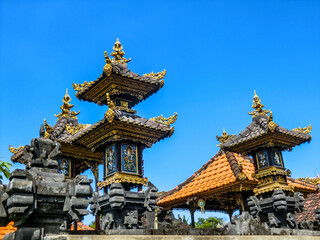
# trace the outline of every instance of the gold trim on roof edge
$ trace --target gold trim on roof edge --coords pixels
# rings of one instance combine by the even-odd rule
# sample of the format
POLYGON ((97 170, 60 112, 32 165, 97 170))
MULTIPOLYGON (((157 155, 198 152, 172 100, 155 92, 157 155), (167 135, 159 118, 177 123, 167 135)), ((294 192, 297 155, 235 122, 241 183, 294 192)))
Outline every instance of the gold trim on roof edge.
POLYGON ((106 178, 103 182, 98 182, 98 184, 97 184, 100 189, 107 186, 111 185, 113 183, 126 183, 141 184, 146 186, 149 181, 148 180, 146 177, 142 178, 138 176, 134 175, 131 175, 117 172, 111 176, 106 178))
POLYGON ((24 146, 21 146, 21 145, 17 148, 13 147, 12 148, 10 144, 9 147, 9 151, 14 154, 22 150, 23 148, 24 150, 24 146))
POLYGON ((76 126, 72 126, 68 124, 66 124, 66 131, 71 134, 73 135, 85 128, 88 127, 92 126, 90 125, 92 124, 79 124, 76 126))
POLYGON ((164 118, 162 114, 161 116, 157 117, 150 118, 150 120, 164 124, 169 126, 174 123, 176 122, 177 118, 177 114, 175 111, 174 115, 167 118, 164 118))
POLYGON ((143 74, 143 76, 148 77, 152 77, 158 79, 156 80, 160 80, 164 78, 166 74, 166 70, 164 69, 163 71, 156 73, 155 73, 152 71, 151 73, 143 74))
POLYGON ((301 128, 300 126, 297 128, 291 130, 293 131, 305 133, 307 134, 311 132, 312 128, 311 124, 310 123, 308 127, 301 128))

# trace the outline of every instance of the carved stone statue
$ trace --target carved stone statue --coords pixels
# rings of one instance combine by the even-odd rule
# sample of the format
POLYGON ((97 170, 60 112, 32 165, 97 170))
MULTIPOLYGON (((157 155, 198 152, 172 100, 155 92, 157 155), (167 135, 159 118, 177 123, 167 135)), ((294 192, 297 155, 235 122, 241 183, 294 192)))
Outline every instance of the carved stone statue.
POLYGON ((46 235, 59 234, 61 230, 66 230, 70 226, 72 221, 81 221, 88 212, 87 207, 89 203, 89 199, 92 195, 91 180, 88 180, 86 176, 78 176, 73 179, 66 179, 64 174, 58 173, 58 164, 56 159, 60 152, 60 144, 44 137, 44 128, 42 124, 40 131, 40 137, 32 139, 30 147, 28 144, 24 149, 23 159, 28 162, 27 170, 22 170, 18 169, 12 172, 9 179, 10 181, 5 191, 0 188, 0 225, 5 226, 10 221, 14 221, 18 231, 5 235, 5 240, 26 239, 43 240, 46 235))

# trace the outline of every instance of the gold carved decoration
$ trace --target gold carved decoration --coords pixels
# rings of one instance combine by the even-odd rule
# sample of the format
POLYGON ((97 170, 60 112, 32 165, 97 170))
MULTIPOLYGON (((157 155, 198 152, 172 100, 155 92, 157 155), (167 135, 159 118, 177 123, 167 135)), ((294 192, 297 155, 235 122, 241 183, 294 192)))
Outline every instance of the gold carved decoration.
POLYGON ((319 177, 313 178, 305 177, 307 178, 300 178, 296 179, 299 180, 303 182, 315 185, 319 185, 320 183, 320 179, 319 177))
POLYGON ((254 91, 254 95, 252 108, 255 109, 250 113, 249 111, 248 114, 253 116, 254 117, 261 115, 268 116, 266 115, 272 111, 268 110, 268 111, 262 108, 265 106, 262 104, 260 99, 257 95, 255 89, 254 91))
POLYGON ((123 47, 118 38, 117 39, 113 47, 114 52, 110 53, 112 54, 110 55, 114 57, 114 59, 110 59, 106 51, 105 53, 106 63, 109 64, 116 62, 121 63, 126 65, 126 63, 131 61, 131 58, 127 59, 123 57, 125 54, 124 50, 123 52, 123 47))
POLYGON ((293 129, 291 130, 293 131, 305 133, 307 133, 307 134, 311 132, 312 129, 311 124, 307 127, 302 128, 300 127, 293 129))
POLYGON ((83 88, 88 87, 92 85, 94 81, 88 82, 85 81, 83 84, 79 84, 73 83, 73 89, 76 91, 81 91, 83 88))
POLYGON ((270 115, 268 119, 268 127, 271 132, 274 132, 277 126, 277 124, 273 122, 273 116, 272 111, 270 111, 270 115))
POLYGON ((69 110, 75 106, 72 104, 70 104, 71 99, 69 95, 68 94, 68 89, 66 89, 66 93, 62 101, 63 101, 63 105, 61 106, 60 107, 62 111, 58 114, 54 116, 59 118, 58 119, 58 120, 64 117, 73 118, 73 119, 77 119, 77 117, 76 117, 80 112, 81 111, 75 112, 76 111, 71 111, 69 110))
POLYGON ((148 179, 144 177, 144 178, 139 177, 139 176, 127 174, 121 173, 115 173, 115 174, 107 178, 102 182, 98 182, 98 184, 97 184, 99 188, 100 189, 107 186, 111 185, 113 183, 121 183, 125 182, 126 183, 141 184, 146 186, 148 182, 148 179))
POLYGON ((46 132, 50 133, 53 132, 53 129, 50 124, 47 123, 46 119, 44 119, 44 125, 46 132))
POLYGON ((150 73, 145 74, 142 76, 148 77, 152 77, 157 79, 158 80, 162 79, 164 78, 166 74, 166 70, 165 69, 161 72, 155 73, 153 71, 150 73))
POLYGON ((109 95, 109 93, 107 93, 106 96, 107 100, 107 104, 109 107, 109 108, 105 114, 105 118, 109 121, 110 124, 113 120, 115 115, 114 109, 115 111, 116 107, 112 100, 111 99, 109 95))
POLYGON ((105 57, 105 61, 106 63, 103 69, 103 72, 108 76, 110 76, 112 72, 112 62, 107 53, 107 51, 104 52, 105 57))
POLYGON ((45 136, 46 138, 50 138, 50 133, 54 131, 50 124, 47 123, 46 119, 44 119, 44 125, 46 132, 45 131, 45 136))
POLYGON ((158 117, 151 118, 150 120, 164 124, 165 124, 169 126, 175 122, 176 122, 177 118, 177 114, 175 111, 174 115, 167 118, 164 118, 163 115, 162 115, 158 117))
POLYGON ((243 181, 247 178, 244 172, 243 171, 243 161, 241 160, 240 159, 238 168, 240 172, 238 178, 240 181, 243 181))
POLYGON ((120 106, 116 106, 116 109, 123 111, 124 111, 135 114, 136 112, 137 114, 137 111, 132 109, 120 106))
POLYGON ((293 188, 292 187, 287 185, 287 183, 285 183, 273 182, 265 186, 257 188, 256 187, 253 191, 256 196, 263 193, 267 192, 271 192, 277 190, 281 190, 285 191, 294 192, 293 188))
POLYGON ((13 147, 12 148, 10 144, 9 146, 9 150, 10 152, 15 154, 16 153, 22 150, 23 148, 24 150, 24 146, 21 146, 21 145, 17 148, 13 147))
POLYGON ((66 131, 71 134, 73 135, 85 128, 88 127, 92 126, 90 125, 92 124, 79 124, 76 126, 72 126, 68 124, 66 126, 66 131))
POLYGON ((217 145, 219 147, 224 143, 226 142, 235 136, 236 135, 228 135, 225 130, 223 127, 223 132, 221 136, 218 136, 217 134, 216 139, 221 143, 217 145))

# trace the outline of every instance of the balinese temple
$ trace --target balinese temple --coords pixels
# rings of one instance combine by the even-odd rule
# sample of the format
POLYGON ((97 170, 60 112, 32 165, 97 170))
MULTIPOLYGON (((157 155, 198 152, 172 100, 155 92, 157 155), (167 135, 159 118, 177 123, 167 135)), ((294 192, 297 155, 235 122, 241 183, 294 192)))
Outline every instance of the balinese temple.
POLYGON ((224 130, 222 136, 216 138, 220 143, 220 151, 189 178, 184 182, 162 196, 158 205, 166 209, 189 209, 191 213, 192 223, 194 225, 194 219, 193 215, 196 209, 200 209, 203 211, 219 211, 228 213, 231 218, 233 212, 238 208, 240 212, 247 211, 252 212, 253 206, 248 205, 248 199, 259 198, 257 204, 259 204, 259 199, 269 198, 275 195, 273 193, 280 194, 277 190, 281 190, 281 197, 291 204, 293 195, 300 201, 302 196, 295 194, 299 192, 305 196, 310 193, 314 193, 317 189, 315 185, 291 178, 290 175, 290 170, 286 169, 284 163, 282 156, 282 151, 286 150, 290 150, 295 146, 310 141, 311 137, 310 133, 311 127, 289 130, 280 126, 273 121, 272 112, 264 109, 260 99, 255 92, 253 100, 253 112, 248 113, 253 116, 252 123, 243 131, 238 135, 228 135, 224 130))
POLYGON ((151 147, 154 143, 172 135, 175 129, 170 125, 177 120, 177 114, 167 118, 162 116, 149 119, 140 117, 133 107, 161 89, 164 84, 165 71, 140 75, 129 70, 127 64, 131 59, 124 58, 125 53, 121 44, 117 38, 111 54, 112 58, 105 52, 105 64, 102 74, 96 80, 79 84, 73 84, 78 99, 95 103, 101 106, 108 106, 103 119, 82 131, 73 138, 73 144, 85 147, 95 153, 104 154, 104 178, 99 184, 99 188, 104 188, 104 195, 94 195, 91 209, 96 216, 101 215, 101 228, 105 230, 117 228, 129 228, 146 227, 148 223, 154 222, 156 206, 157 190, 144 176, 143 167, 143 149, 151 147), (142 192, 142 186, 147 186, 146 190, 142 192))
POLYGON ((128 69, 127 64, 132 59, 127 59, 123 57, 125 53, 121 44, 117 38, 111 56, 115 57, 111 59, 105 51, 105 65, 102 73, 100 77, 93 81, 80 84, 73 84, 78 99, 95 103, 101 106, 106 105, 109 107, 102 120, 94 124, 75 136, 73 142, 78 145, 85 147, 96 153, 100 153, 104 155, 105 167, 105 172, 104 181, 100 183, 100 187, 107 187, 114 182, 120 182, 124 184, 125 188, 140 187, 147 184, 148 180, 143 177, 143 149, 151 147, 154 143, 172 135, 175 129, 170 124, 174 123, 177 118, 176 112, 172 117, 166 118, 162 116, 149 119, 143 118, 137 115, 133 107, 153 94, 163 87, 164 83, 165 69, 163 72, 146 74, 142 76, 133 72, 128 69))
MULTIPOLYGON (((66 89, 66 93, 62 100, 63 104, 60 108, 62 111, 54 116, 57 117, 57 122, 53 127, 44 120, 45 131, 45 137, 57 141, 61 144, 61 154, 58 161, 59 165, 59 172, 64 174, 68 177, 72 178, 90 168, 94 173, 96 180, 98 179, 98 165, 103 163, 103 153, 95 153, 86 147, 73 144, 73 139, 79 134, 91 126, 90 124, 82 124, 78 122, 77 116, 81 111, 76 112, 71 110, 74 106, 71 102, 71 99, 66 89)), ((14 154, 11 158, 12 161, 21 163, 28 165, 23 159, 22 157, 24 150, 23 146, 16 148, 9 146, 9 150, 14 154)))
MULTIPOLYGON (((105 52, 105 64, 101 75, 96 80, 79 84, 74 83, 73 87, 79 100, 93 102, 101 106, 109 106, 103 117, 99 122, 92 125, 79 123, 77 117, 79 113, 71 110, 74 106, 67 91, 62 101, 61 112, 56 115, 57 121, 53 127, 44 120, 45 131, 45 137, 61 143, 61 152, 58 163, 59 171, 68 177, 72 178, 90 168, 93 172, 97 183, 98 177, 98 164, 104 164, 104 177, 98 184, 100 189, 104 188, 105 194, 99 198, 94 197, 92 209, 96 217, 96 226, 99 225, 98 216, 102 216, 102 229, 117 228, 134 228, 142 223, 134 220, 144 218, 144 222, 153 223, 155 218, 156 200, 158 196, 157 189, 144 177, 143 166, 143 149, 151 147, 154 143, 172 135, 175 129, 170 125, 177 120, 177 114, 167 118, 160 116, 149 119, 138 116, 133 107, 161 89, 164 83, 165 70, 158 73, 152 72, 141 76, 129 70, 127 64, 131 59, 124 58, 125 53, 121 44, 117 38, 111 54, 112 58, 105 52), (120 199, 121 191, 123 195, 123 202, 114 203, 120 199), (148 187, 145 192, 140 193, 144 185, 148 187), (140 192, 131 192, 135 188, 140 192), (116 196, 111 194, 116 191, 116 196), (110 189, 113 185, 114 190, 110 189)), ((28 167, 30 163, 23 161, 23 152, 29 150, 22 146, 16 148, 9 146, 9 150, 13 153, 12 161, 23 163, 28 167)))

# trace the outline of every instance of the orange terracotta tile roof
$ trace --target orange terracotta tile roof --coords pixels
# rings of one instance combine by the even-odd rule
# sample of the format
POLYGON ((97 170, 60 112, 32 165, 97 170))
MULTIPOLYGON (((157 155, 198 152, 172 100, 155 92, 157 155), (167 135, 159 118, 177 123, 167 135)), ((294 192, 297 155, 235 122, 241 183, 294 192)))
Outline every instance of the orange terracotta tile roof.
POLYGON ((0 240, 2 240, 4 236, 5 235, 12 232, 16 231, 17 229, 18 228, 14 227, 13 228, 14 222, 10 222, 6 227, 0 227, 0 240))
MULTIPOLYGON (((78 232, 80 230, 94 230, 94 229, 90 227, 85 225, 81 222, 77 222, 77 228, 78 232)), ((73 223, 71 226, 71 230, 74 230, 73 223)))
POLYGON ((210 160, 191 177, 185 182, 169 192, 165 197, 158 202, 158 205, 163 206, 171 205, 176 205, 183 202, 186 202, 188 198, 195 196, 200 197, 209 193, 215 190, 226 188, 234 188, 235 185, 240 189, 241 182, 239 179, 240 172, 239 167, 240 160, 242 163, 242 170, 247 179, 242 182, 242 185, 248 185, 249 189, 253 189, 257 183, 252 177, 252 174, 256 171, 252 159, 228 151, 226 154, 221 154, 220 152, 210 160))
MULTIPOLYGON (((196 197, 200 198, 205 196, 228 192, 234 192, 243 190, 250 191, 257 185, 257 181, 252 178, 252 174, 255 173, 255 167, 252 159, 248 157, 232 152, 227 152, 224 154, 218 153, 189 178, 184 182, 178 186, 162 196, 158 204, 159 206, 166 207, 172 207, 185 204, 191 197, 196 197), (242 170, 246 177, 246 179, 241 181, 239 166, 240 162, 242 162, 242 170)), ((291 178, 287 178, 289 186, 293 187, 294 191, 299 191, 303 193, 311 193, 316 191, 316 186, 291 178)))

